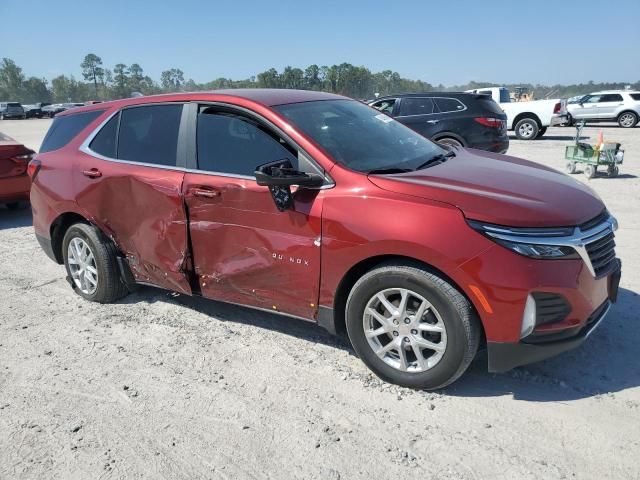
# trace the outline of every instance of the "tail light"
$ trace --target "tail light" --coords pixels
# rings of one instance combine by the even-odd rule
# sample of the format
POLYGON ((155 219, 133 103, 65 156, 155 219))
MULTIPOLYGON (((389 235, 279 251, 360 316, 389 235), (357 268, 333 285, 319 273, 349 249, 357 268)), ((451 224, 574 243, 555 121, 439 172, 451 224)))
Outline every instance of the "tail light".
POLYGON ((41 163, 40 161, 36 159, 32 159, 28 164, 27 169, 28 176, 30 177, 31 181, 33 181, 38 173, 41 167, 41 163))
POLYGON ((494 128, 502 128, 503 124, 503 120, 502 120, 498 118, 490 117, 477 117, 473 119, 478 123, 487 127, 494 128))
POLYGON ((561 109, 561 103, 559 102, 555 104, 553 112, 555 114, 560 113, 561 109))
POLYGON ((24 174, 27 169, 28 162, 32 159, 32 154, 25 154, 14 156, 8 159, 15 165, 11 170, 9 174, 13 176, 16 175, 20 175, 24 174))

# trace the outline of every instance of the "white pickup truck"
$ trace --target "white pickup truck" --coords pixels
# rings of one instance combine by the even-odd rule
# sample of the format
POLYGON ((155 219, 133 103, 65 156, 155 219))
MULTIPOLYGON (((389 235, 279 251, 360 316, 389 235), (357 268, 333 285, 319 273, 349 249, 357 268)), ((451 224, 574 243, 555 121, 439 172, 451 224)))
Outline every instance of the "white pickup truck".
POLYGON ((512 101, 509 90, 504 87, 490 87, 466 91, 472 93, 490 95, 493 99, 507 115, 507 130, 514 130, 517 138, 523 140, 532 140, 541 137, 546 131, 548 127, 567 123, 568 119, 565 100, 553 99, 522 101, 512 101))

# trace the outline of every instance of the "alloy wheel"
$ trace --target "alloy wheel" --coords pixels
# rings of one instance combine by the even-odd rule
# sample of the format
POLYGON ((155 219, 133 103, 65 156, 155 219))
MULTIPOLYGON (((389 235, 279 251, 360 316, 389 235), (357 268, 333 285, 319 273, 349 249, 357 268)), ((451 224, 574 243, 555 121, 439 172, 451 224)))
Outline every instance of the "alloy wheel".
POLYGON ((632 127, 634 125, 635 121, 636 120, 634 115, 630 113, 626 113, 620 116, 619 124, 623 127, 626 128, 632 127))
POLYGON ((522 138, 530 138, 533 136, 534 132, 534 128, 532 124, 530 123, 523 123, 518 127, 518 132, 522 138))
POLYGON ((436 308, 422 296, 411 290, 400 288, 390 288, 376 293, 367 303, 363 316, 364 333, 369 345, 375 354, 391 367, 404 372, 416 373, 429 370, 439 363, 445 353, 447 345, 447 336, 445 324, 436 308))
POLYGON ((87 295, 92 295, 96 291, 98 284, 98 273, 95 258, 93 253, 87 242, 81 238, 75 237, 69 242, 67 260, 71 276, 77 288, 83 293, 87 295))

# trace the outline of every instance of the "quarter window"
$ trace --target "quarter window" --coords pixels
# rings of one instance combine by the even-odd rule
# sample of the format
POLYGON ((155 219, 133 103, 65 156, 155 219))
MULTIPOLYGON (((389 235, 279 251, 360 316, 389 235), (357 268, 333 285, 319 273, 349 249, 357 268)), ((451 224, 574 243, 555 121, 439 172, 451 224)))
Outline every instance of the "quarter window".
POLYGON ((210 107, 203 107, 197 119, 197 144, 198 168, 207 171, 243 176, 252 176, 259 165, 279 160, 288 159, 297 170, 298 166, 297 153, 288 146, 284 140, 276 136, 257 121, 235 113, 223 111, 210 107))
POLYGON ((179 103, 169 105, 161 105, 139 106, 122 110, 117 147, 117 159, 167 166, 176 166, 177 160, 178 133, 183 106, 179 103))
POLYGON ((104 110, 85 112, 71 115, 60 116, 55 118, 40 148, 40 153, 48 152, 62 148, 66 145, 87 126, 104 112, 104 110))
POLYGON ((632 93, 634 94, 630 94, 630 95, 633 100, 640 101, 640 93, 632 93))
POLYGON ((429 98, 406 97, 401 100, 400 107, 400 116, 417 115, 431 114, 434 112, 434 108, 433 101, 429 98))
POLYGON ((465 109, 465 107, 459 100, 452 98, 435 98, 434 100, 436 105, 441 113, 453 112, 457 111, 461 111, 465 109))

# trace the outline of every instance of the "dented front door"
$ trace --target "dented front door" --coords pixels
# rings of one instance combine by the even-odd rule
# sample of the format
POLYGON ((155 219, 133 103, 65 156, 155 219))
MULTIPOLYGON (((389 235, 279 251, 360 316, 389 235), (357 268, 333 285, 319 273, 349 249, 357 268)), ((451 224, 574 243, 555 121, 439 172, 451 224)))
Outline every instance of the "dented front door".
POLYGON ((103 159, 80 152, 74 171, 74 186, 79 207, 91 221, 112 237, 127 259, 133 274, 138 282, 146 283, 187 294, 191 293, 186 271, 188 258, 187 225, 181 189, 184 172, 177 169, 160 168, 131 163, 123 163, 103 159))
POLYGON ((266 308, 306 318, 314 318, 316 310, 320 271, 320 248, 322 191, 300 190, 294 194, 294 208, 283 212, 277 210, 267 187, 258 186, 255 179, 199 173, 186 173, 183 188, 188 214, 195 273, 204 296, 225 301, 266 308))

